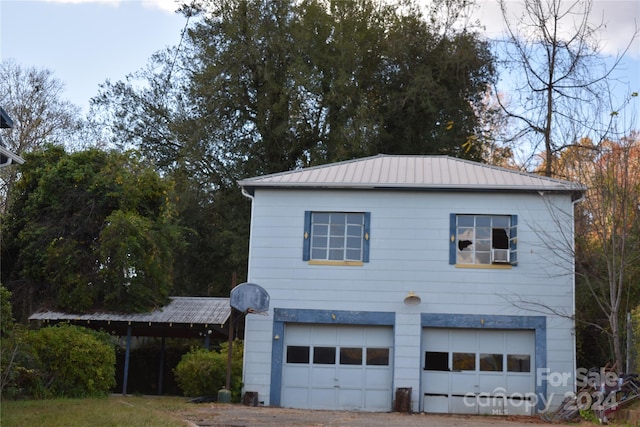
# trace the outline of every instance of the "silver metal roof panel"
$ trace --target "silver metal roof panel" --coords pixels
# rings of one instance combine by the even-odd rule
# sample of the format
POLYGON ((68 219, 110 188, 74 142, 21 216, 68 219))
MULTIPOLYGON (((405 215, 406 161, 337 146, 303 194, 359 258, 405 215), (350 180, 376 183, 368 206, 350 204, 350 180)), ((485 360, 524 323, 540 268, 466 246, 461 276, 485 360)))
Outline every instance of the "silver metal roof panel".
POLYGON ((171 297, 171 301, 167 306, 145 313, 133 313, 129 314, 107 313, 77 314, 48 311, 36 312, 30 316, 28 320, 57 321, 65 320, 80 321, 102 321, 144 323, 198 324, 221 325, 227 321, 230 315, 231 309, 228 298, 192 297, 171 297))
POLYGON ((239 182, 242 187, 252 193, 258 188, 324 188, 347 189, 393 189, 479 191, 549 191, 573 193, 577 199, 586 189, 583 185, 568 181, 550 178, 447 156, 378 155, 375 156, 246 179, 239 182))

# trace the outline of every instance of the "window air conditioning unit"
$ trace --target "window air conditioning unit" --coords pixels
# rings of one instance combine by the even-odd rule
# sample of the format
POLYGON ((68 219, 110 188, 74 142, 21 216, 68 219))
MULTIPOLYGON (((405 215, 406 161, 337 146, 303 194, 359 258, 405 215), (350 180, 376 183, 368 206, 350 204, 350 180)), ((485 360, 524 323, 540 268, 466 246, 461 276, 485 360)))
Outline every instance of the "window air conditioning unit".
POLYGON ((492 263, 509 263, 510 261, 510 253, 509 249, 497 249, 493 248, 491 252, 492 256, 492 263))

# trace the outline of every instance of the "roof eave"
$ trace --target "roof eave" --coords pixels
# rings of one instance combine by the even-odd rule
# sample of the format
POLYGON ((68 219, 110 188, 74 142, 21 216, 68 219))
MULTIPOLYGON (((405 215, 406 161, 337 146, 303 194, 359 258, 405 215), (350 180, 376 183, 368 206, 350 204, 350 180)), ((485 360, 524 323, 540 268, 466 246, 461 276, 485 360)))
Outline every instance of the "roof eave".
POLYGON ((472 187, 465 185, 414 185, 402 184, 400 185, 391 183, 385 184, 376 184, 366 183, 358 184, 351 183, 347 184, 331 183, 297 183, 293 184, 289 183, 284 184, 274 183, 250 183, 245 181, 239 184, 247 191, 254 196, 257 189, 290 190, 302 189, 303 190, 383 190, 406 191, 444 191, 467 192, 494 192, 527 193, 535 192, 542 193, 548 192, 559 193, 572 193, 572 201, 581 198, 586 190, 586 188, 579 186, 571 187, 565 186, 549 187, 513 185, 515 186, 475 185, 472 187))

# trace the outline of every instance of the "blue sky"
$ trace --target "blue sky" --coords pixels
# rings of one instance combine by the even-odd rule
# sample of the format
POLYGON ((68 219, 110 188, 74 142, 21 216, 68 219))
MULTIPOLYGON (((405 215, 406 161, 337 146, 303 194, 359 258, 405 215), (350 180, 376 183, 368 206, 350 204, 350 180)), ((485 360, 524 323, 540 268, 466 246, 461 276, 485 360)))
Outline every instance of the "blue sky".
MULTIPOLYGON (((47 68, 66 86, 63 97, 87 110, 89 99, 98 94, 99 84, 107 79, 117 81, 145 66, 152 54, 168 46, 177 45, 186 21, 182 15, 175 13, 175 3, 171 0, 0 0, 0 56, 2 60, 12 58, 21 66, 47 68)), ((603 20, 607 29, 602 35, 603 51, 613 55, 623 49, 633 33, 635 24, 640 26, 640 0, 601 0, 595 2, 593 9, 594 20, 603 20)), ((630 50, 619 76, 623 82, 619 87, 640 92, 640 38, 630 50)), ((479 0, 481 6, 475 14, 486 27, 488 37, 496 37, 502 30, 502 20, 496 0, 479 0)), ((508 3, 516 13, 519 1, 513 0, 508 3)))
POLYGON ((153 53, 179 43, 181 33, 186 21, 182 15, 171 12, 172 1, 157 2, 126 1, 92 2, 79 2, 8 0, 0 0, 0 55, 2 59, 12 58, 21 66, 47 68, 66 86, 62 96, 87 110, 89 98, 98 94, 98 85, 108 79, 115 82, 123 79, 126 75, 144 67, 153 53))

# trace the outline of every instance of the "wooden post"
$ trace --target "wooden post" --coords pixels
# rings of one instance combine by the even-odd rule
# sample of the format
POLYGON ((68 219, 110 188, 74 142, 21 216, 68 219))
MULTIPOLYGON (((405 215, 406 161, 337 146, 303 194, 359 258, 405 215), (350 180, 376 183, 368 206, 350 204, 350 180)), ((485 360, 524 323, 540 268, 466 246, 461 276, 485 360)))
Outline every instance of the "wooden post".
POLYGON ((130 356, 131 334, 131 325, 129 324, 127 328, 127 338, 126 343, 125 360, 124 369, 123 388, 122 392, 123 396, 127 395, 128 376, 130 356))
POLYGON ((163 389, 163 380, 164 362, 166 347, 166 342, 165 336, 163 336, 161 341, 160 364, 159 368, 158 391, 158 395, 162 395, 163 389))
MULTIPOLYGON (((230 309, 229 325, 228 342, 228 355, 227 362, 226 383, 225 388, 230 391, 231 383, 232 357, 232 353, 234 329, 234 316, 235 310, 232 306, 230 309)), ((231 290, 236 286, 236 273, 234 272, 232 276, 232 283, 231 290)))

